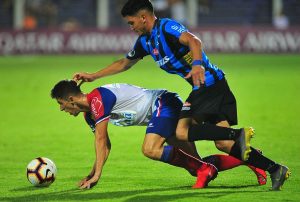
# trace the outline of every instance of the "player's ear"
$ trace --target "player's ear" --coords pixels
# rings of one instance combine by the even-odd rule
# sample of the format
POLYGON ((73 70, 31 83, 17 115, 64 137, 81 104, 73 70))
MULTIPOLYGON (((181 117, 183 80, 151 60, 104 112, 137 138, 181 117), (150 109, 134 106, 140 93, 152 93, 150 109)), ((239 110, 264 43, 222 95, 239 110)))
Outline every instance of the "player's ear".
POLYGON ((146 22, 146 16, 145 15, 141 15, 142 22, 145 24, 146 22))
POLYGON ((73 96, 69 96, 69 98, 68 99, 71 104, 74 105, 74 97, 73 96))

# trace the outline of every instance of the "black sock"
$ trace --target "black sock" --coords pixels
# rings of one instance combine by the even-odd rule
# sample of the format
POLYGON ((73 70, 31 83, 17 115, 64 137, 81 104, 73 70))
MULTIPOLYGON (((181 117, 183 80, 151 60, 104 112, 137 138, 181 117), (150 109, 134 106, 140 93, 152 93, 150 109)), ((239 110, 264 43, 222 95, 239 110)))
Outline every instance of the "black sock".
POLYGON ((194 124, 190 126, 188 132, 188 140, 191 142, 198 140, 234 140, 240 135, 241 131, 241 129, 235 129, 223 127, 216 126, 211 124, 194 124))
POLYGON ((229 154, 230 155, 235 157, 239 159, 240 160, 242 160, 241 156, 241 152, 240 148, 237 143, 234 143, 229 154))
POLYGON ((256 150, 255 148, 251 147, 251 151, 249 157, 249 159, 245 162, 247 163, 254 166, 262 169, 271 173, 275 171, 276 171, 279 166, 278 164, 266 157, 256 150))
MULTIPOLYGON (((279 166, 278 164, 268 158, 264 156, 258 151, 255 148, 251 147, 251 151, 249 155, 249 159, 245 162, 248 164, 258 168, 262 169, 271 173, 277 170, 279 166)), ((239 159, 241 159, 240 156, 240 149, 234 144, 231 150, 230 155, 231 155, 239 159)))

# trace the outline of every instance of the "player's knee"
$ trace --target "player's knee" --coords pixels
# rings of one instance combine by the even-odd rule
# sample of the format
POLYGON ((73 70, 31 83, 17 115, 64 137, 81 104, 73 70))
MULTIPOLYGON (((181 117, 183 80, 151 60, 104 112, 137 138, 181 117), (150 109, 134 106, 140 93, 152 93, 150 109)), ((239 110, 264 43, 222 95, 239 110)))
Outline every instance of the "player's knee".
POLYGON ((157 159, 157 154, 156 150, 152 147, 148 145, 144 145, 142 148, 142 152, 144 155, 145 156, 151 159, 157 159))

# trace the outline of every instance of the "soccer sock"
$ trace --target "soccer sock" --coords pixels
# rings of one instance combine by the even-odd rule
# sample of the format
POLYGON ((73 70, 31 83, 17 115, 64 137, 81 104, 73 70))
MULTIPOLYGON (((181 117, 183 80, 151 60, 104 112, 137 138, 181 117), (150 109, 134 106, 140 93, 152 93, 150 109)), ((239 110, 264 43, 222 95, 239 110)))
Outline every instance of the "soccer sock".
MULTIPOLYGON (((277 170, 279 166, 278 164, 268 158, 264 156, 258 151, 255 148, 251 147, 251 151, 249 155, 249 159, 246 162, 246 163, 258 168, 262 169, 271 173, 277 170)), ((230 155, 231 155, 237 158, 240 158, 240 151, 239 147, 235 144, 234 144, 231 150, 230 155)))
POLYGON ((232 147, 230 152, 229 155, 234 157, 240 160, 241 160, 241 155, 240 157, 241 153, 240 155, 241 151, 240 148, 238 144, 238 143, 235 142, 232 147))
POLYGON ((204 162, 203 162, 196 158, 186 153, 182 150, 177 148, 170 145, 164 147, 162 156, 160 160, 163 162, 179 167, 185 168, 187 170, 192 174, 192 173, 196 173, 196 170, 200 168, 203 164, 207 164, 204 162))
POLYGON ((174 149, 174 147, 170 145, 166 146, 163 147, 163 152, 161 157, 160 160, 161 161, 167 163, 169 163, 170 160, 174 149))
POLYGON ((203 161, 214 165, 218 170, 218 171, 222 171, 234 168, 235 167, 239 166, 244 164, 244 162, 232 156, 226 155, 217 154, 215 155, 211 155, 203 158, 203 161))
POLYGON ((188 140, 191 142, 198 140, 235 140, 240 135, 241 131, 241 129, 235 129, 223 127, 216 126, 211 124, 194 124, 190 126, 188 132, 188 140))
POLYGON ((249 159, 245 162, 248 163, 251 165, 269 172, 270 174, 275 171, 279 168, 279 165, 273 161, 263 155, 258 151, 255 148, 251 147, 251 151, 249 157, 249 159))

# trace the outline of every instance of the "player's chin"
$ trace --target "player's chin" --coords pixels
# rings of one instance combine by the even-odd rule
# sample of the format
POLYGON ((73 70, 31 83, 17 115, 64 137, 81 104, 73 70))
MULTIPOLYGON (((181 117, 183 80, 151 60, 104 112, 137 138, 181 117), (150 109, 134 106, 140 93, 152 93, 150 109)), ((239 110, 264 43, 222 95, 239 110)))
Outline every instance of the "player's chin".
POLYGON ((71 113, 69 114, 75 117, 77 117, 80 112, 73 112, 75 113, 71 113))
POLYGON ((138 30, 135 30, 133 31, 139 35, 140 35, 144 34, 142 32, 138 30))
POLYGON ((76 117, 78 116, 79 112, 75 113, 74 112, 73 116, 76 117))

